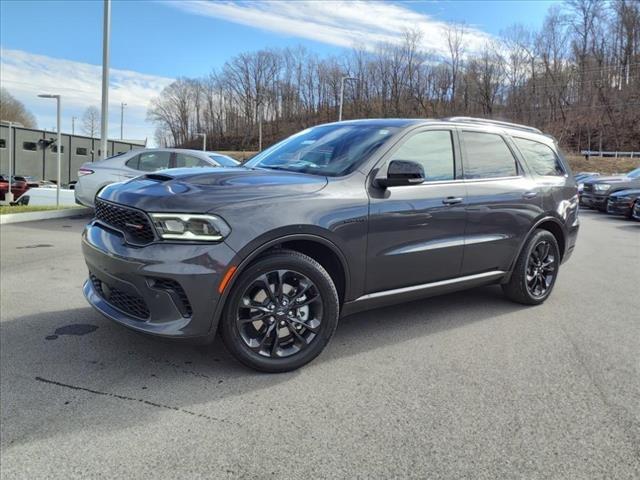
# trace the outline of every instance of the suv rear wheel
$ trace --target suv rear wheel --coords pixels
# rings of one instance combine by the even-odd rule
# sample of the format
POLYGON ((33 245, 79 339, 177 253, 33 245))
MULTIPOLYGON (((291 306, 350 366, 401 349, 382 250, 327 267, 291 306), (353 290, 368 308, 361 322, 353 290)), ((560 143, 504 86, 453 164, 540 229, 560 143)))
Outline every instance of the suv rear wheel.
POLYGON ((536 230, 528 240, 520 254, 509 282, 502 285, 504 293, 510 300, 527 305, 536 305, 544 302, 551 293, 557 277, 560 260, 559 248, 555 236, 546 230, 536 230))
POLYGON ((320 264, 311 258, 296 251, 282 250, 267 255, 259 259, 240 275, 228 300, 222 320, 222 337, 228 349, 239 361, 252 368, 267 372, 285 372, 299 368, 312 360, 321 353, 333 334, 337 325, 339 312, 338 294, 330 276, 320 264))

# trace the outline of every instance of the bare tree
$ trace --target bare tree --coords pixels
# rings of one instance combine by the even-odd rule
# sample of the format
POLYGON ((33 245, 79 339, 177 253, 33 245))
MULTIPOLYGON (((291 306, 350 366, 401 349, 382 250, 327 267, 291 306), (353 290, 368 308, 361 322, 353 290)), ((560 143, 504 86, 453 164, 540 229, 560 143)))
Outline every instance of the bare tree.
POLYGON ((94 106, 90 106, 84 111, 82 118, 82 130, 84 134, 90 137, 94 138, 98 136, 100 129, 100 112, 98 108, 94 106))
POLYGON ((5 88, 0 88, 0 120, 17 123, 29 128, 36 128, 36 120, 32 113, 27 110, 24 104, 11 95, 5 88))

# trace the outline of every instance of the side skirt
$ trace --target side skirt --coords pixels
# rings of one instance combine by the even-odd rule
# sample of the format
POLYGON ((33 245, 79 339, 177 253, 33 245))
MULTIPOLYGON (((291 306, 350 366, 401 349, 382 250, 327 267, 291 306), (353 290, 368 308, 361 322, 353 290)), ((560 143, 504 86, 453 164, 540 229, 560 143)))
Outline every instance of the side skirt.
POLYGON ((341 316, 347 316, 358 312, 381 307, 456 291, 499 282, 505 276, 507 272, 499 270, 492 271, 424 284, 411 286, 367 294, 344 304, 341 311, 341 316))

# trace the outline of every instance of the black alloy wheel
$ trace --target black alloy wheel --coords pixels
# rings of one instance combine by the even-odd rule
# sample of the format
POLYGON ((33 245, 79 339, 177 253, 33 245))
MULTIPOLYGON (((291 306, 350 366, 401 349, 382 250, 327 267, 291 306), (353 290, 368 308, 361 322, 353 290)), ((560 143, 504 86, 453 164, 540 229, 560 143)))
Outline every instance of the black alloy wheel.
POLYGON ((532 249, 528 259, 526 281, 528 290, 531 295, 537 298, 543 298, 547 293, 554 279, 556 268, 556 258, 553 253, 549 240, 542 240, 532 249))
POLYGON ((301 367, 315 358, 324 348, 333 334, 337 325, 339 313, 338 295, 332 278, 322 266, 313 259, 299 252, 288 250, 276 250, 259 258, 242 272, 232 286, 221 321, 221 333, 226 346, 237 359, 249 367, 266 372, 286 372, 301 367))
POLYGON ((556 238, 552 233, 546 230, 539 229, 532 234, 523 247, 518 257, 510 277, 506 283, 502 284, 503 291, 510 300, 527 305, 536 305, 544 302, 550 294, 556 281, 560 263, 560 252, 556 238))

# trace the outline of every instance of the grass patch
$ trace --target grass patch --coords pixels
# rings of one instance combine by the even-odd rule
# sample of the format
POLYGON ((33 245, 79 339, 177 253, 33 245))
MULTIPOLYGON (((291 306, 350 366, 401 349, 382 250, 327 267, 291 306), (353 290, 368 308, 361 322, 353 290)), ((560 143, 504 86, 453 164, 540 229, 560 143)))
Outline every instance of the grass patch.
POLYGON ((582 156, 569 155, 567 159, 574 174, 581 171, 593 171, 608 175, 615 174, 624 174, 636 168, 640 167, 640 158, 623 158, 601 157, 590 157, 588 161, 582 156))
POLYGON ((63 206, 59 207, 53 206, 38 206, 18 205, 14 206, 2 205, 0 208, 0 215, 19 213, 34 212, 41 211, 60 210, 72 208, 80 208, 73 206, 63 206))

